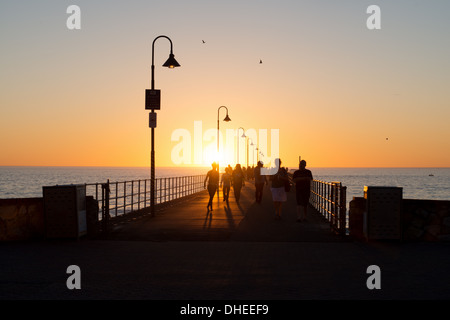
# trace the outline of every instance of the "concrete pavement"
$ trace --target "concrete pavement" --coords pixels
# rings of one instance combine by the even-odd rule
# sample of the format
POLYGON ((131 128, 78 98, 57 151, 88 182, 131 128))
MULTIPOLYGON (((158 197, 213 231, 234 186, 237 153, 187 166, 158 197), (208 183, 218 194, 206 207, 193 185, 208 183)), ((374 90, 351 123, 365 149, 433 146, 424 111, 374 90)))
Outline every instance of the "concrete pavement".
POLYGON ((422 299, 443 300, 450 299, 450 244, 440 243, 357 242, 332 235, 325 221, 311 210, 308 223, 295 222, 294 190, 290 192, 281 221, 274 220, 270 192, 266 189, 263 204, 256 204, 253 200, 254 187, 249 183, 243 190, 241 203, 237 206, 231 194, 228 207, 221 197, 215 200, 212 213, 206 211, 207 193, 202 193, 159 210, 154 218, 145 215, 117 225, 109 238, 92 240, 84 238, 78 241, 60 240, 0 244, 0 300, 18 300, 127 299, 208 301, 234 300, 271 301, 325 300, 422 299), (66 285, 69 275, 66 271, 69 265, 78 265, 81 271, 81 290, 69 290, 66 285), (368 289, 366 282, 370 275, 366 269, 375 264, 381 269, 381 289, 368 289))

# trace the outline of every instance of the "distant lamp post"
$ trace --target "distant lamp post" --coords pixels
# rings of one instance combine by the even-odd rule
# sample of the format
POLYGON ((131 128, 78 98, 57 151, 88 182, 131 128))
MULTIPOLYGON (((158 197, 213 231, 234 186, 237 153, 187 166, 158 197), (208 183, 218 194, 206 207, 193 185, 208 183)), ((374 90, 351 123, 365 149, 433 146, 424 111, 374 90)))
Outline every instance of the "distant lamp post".
MULTIPOLYGON (((261 155, 261 159, 264 159, 264 155, 260 150, 259 153, 261 155)), ((258 157, 258 161, 261 161, 259 159, 258 157)))
POLYGON ((226 122, 232 121, 231 120, 228 115, 228 108, 225 106, 221 106, 218 108, 217 125, 217 169, 219 173, 219 162, 220 158, 219 147, 219 123, 220 125, 219 117, 219 113, 221 108, 225 108, 226 110, 226 117, 222 120, 226 122))
POLYGON ((238 134, 237 135, 237 164, 241 163, 240 162, 239 155, 239 129, 242 129, 243 131, 243 133, 241 137, 245 138, 246 137, 245 133, 245 129, 241 127, 240 126, 237 130, 238 134))
POLYGON ((164 35, 160 35, 153 40, 152 47, 152 54, 151 77, 151 90, 146 90, 145 105, 145 109, 152 110, 149 114, 149 126, 151 130, 151 193, 150 198, 151 214, 153 217, 155 214, 155 161, 154 138, 154 130, 156 126, 156 115, 155 110, 160 110, 160 90, 155 90, 154 79, 154 45, 156 40, 160 38, 165 38, 169 40, 170 44, 170 52, 169 57, 166 62, 161 66, 171 68, 179 67, 181 65, 174 59, 173 49, 173 45, 171 39, 164 35))
POLYGON ((246 162, 248 168, 249 166, 249 137, 247 137, 246 142, 246 162))
POLYGON ((253 167, 255 165, 254 162, 255 145, 251 139, 251 144, 250 144, 252 147, 252 163, 253 167))

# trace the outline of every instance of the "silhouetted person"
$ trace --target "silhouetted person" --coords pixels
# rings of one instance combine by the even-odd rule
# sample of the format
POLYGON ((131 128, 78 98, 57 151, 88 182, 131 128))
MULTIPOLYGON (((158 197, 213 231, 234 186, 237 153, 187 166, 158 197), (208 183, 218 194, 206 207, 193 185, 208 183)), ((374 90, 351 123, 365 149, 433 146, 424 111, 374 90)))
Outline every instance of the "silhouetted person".
POLYGON ((212 201, 214 197, 215 193, 218 188, 219 184, 219 174, 217 170, 217 164, 214 162, 212 165, 212 170, 208 171, 204 183, 204 188, 206 188, 206 183, 208 180, 208 190, 210 198, 207 207, 209 211, 209 208, 212 212, 212 201))
POLYGON ((275 210, 275 219, 281 219, 282 203, 287 201, 287 195, 285 189, 285 185, 289 180, 287 173, 284 168, 281 167, 281 161, 279 158, 275 159, 276 168, 278 168, 277 172, 271 176, 271 189, 275 210))
POLYGON ((255 186, 256 191, 255 192, 255 199, 257 203, 261 203, 263 194, 264 184, 266 183, 266 179, 265 175, 261 175, 261 168, 263 167, 263 163, 259 160, 257 167, 252 171, 254 172, 255 186))
POLYGON ((299 166, 299 170, 296 170, 293 175, 293 180, 296 186, 297 215, 297 221, 301 222, 305 220, 307 215, 307 207, 309 202, 311 181, 313 180, 312 172, 306 168, 306 161, 301 159, 299 166))
POLYGON ((221 181, 221 186, 223 186, 223 201, 228 201, 231 184, 231 180, 232 178, 231 173, 229 167, 225 168, 225 173, 222 174, 221 181))
POLYGON ((248 165, 247 170, 248 175, 247 178, 248 180, 252 180, 254 177, 254 168, 252 168, 249 166, 248 165))
POLYGON ((241 164, 236 164, 235 170, 233 171, 232 176, 232 181, 235 198, 237 203, 239 203, 240 197, 241 188, 245 185, 245 177, 240 165, 241 164))

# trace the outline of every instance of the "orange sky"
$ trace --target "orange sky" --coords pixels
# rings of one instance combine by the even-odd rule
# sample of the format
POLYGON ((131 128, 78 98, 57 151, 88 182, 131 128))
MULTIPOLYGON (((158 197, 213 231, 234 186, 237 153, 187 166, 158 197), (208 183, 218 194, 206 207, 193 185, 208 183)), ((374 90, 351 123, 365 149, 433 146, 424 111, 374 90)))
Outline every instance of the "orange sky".
MULTIPOLYGON (((297 166, 299 155, 314 167, 450 167, 450 97, 448 91, 450 64, 449 22, 445 14, 450 8, 447 2, 437 1, 434 6, 418 5, 410 8, 405 0, 395 4, 378 0, 382 10, 382 30, 368 30, 366 24, 368 3, 353 1, 308 1, 300 3, 285 1, 258 4, 233 1, 223 4, 200 1, 177 2, 175 12, 167 13, 167 2, 133 1, 108 5, 100 0, 94 4, 80 0, 82 30, 67 30, 66 4, 49 1, 26 5, 2 3, 0 12, 2 51, 0 82, 0 165, 111 166, 148 166, 150 162, 150 130, 148 126, 148 112, 144 107, 144 93, 150 86, 151 43, 157 35, 165 34, 173 40, 175 57, 182 67, 171 70, 161 67, 169 54, 169 41, 160 38, 155 45, 155 83, 163 94, 156 132, 156 162, 158 166, 173 166, 172 152, 179 142, 171 140, 172 134, 181 128, 188 131, 194 144, 194 121, 202 121, 202 135, 217 128, 217 107, 227 106, 232 122, 220 122, 222 135, 226 136, 226 129, 267 130, 279 130, 279 152, 285 166, 297 166)), ((203 148, 215 148, 217 140, 203 141, 203 148)), ((205 154, 205 164, 214 158, 205 154)))

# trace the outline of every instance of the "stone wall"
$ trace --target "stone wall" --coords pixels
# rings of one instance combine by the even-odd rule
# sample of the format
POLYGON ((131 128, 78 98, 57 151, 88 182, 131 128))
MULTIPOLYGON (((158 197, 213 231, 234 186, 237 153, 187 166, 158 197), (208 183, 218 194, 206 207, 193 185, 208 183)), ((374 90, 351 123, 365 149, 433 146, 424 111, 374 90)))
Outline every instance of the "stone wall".
POLYGON ((450 201, 426 200, 415 200, 403 199, 403 238, 406 240, 441 241, 450 241, 450 201))
MULTIPOLYGON (((402 240, 407 241, 450 241, 450 201, 436 200, 424 200, 402 199, 402 212, 401 216, 402 230, 402 240)), ((349 206, 349 230, 350 236, 357 240, 364 240, 363 226, 364 216, 366 209, 366 199, 359 197, 354 197, 349 206)))
MULTIPOLYGON (((9 241, 32 240, 45 239, 46 235, 45 230, 45 215, 43 205, 43 198, 18 198, 16 199, 0 199, 0 241, 9 241)), ((99 211, 97 201, 91 196, 86 196, 87 236, 91 238, 98 236, 100 231, 98 217, 99 211)))
POLYGON ((20 199, 0 199, 0 241, 27 240, 29 239, 44 238, 45 234, 45 226, 43 206, 43 198, 24 198, 20 199))

